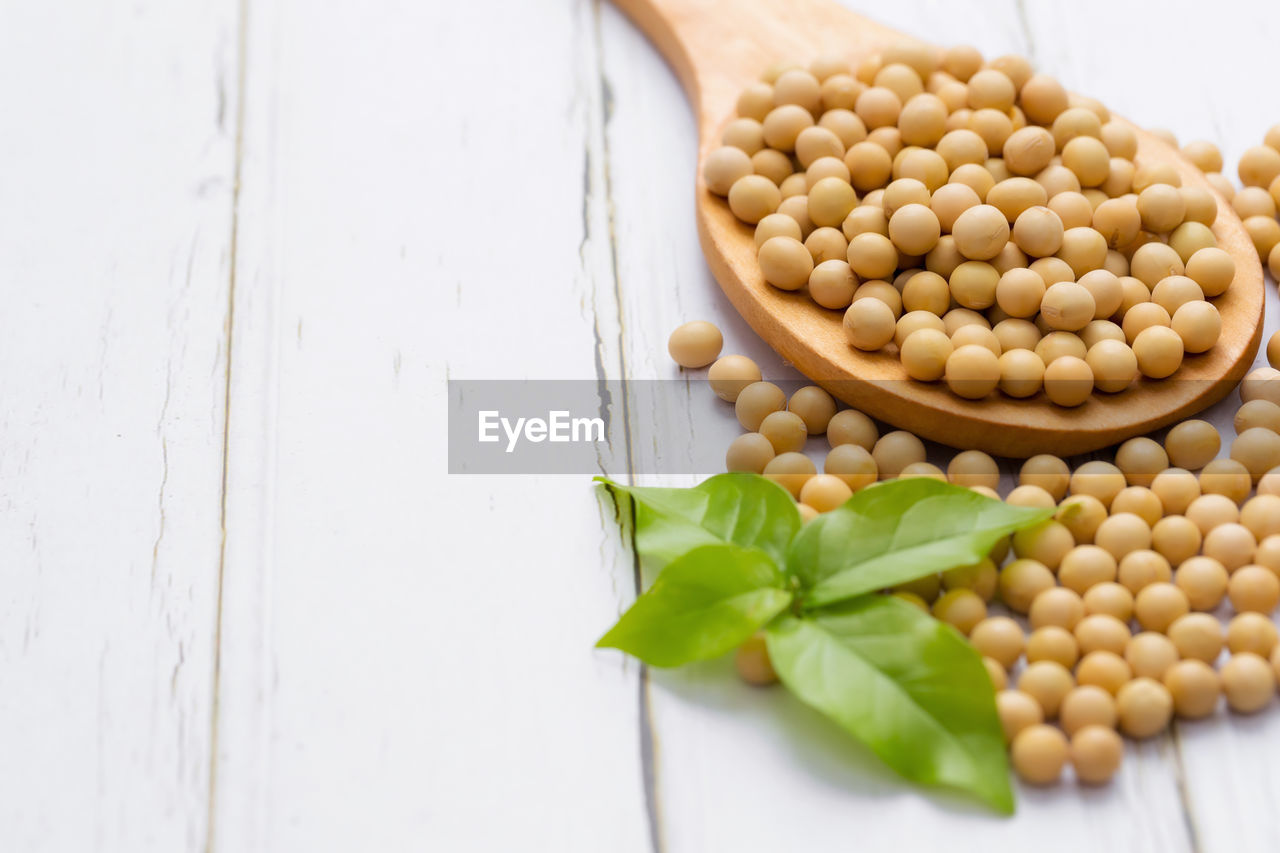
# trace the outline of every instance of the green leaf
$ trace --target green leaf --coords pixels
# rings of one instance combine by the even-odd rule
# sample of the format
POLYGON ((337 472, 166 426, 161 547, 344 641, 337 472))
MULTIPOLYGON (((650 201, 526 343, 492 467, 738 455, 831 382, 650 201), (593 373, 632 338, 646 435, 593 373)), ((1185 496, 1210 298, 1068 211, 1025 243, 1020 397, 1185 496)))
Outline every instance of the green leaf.
POLYGON ((771 662, 783 682, 804 702, 826 714, 906 778, 917 783, 949 787, 971 792, 1004 814, 1014 811, 1006 753, 991 684, 978 654, 958 632, 911 605, 889 596, 869 595, 806 617, 784 617, 768 629, 767 641, 771 662))
POLYGON ((695 487, 686 489, 623 486, 605 478, 596 477, 616 496, 620 494, 630 497, 636 505, 635 539, 637 551, 646 564, 659 568, 699 545, 726 543, 762 550, 781 566, 788 544, 802 524, 794 501, 785 489, 772 481, 758 475, 746 473, 729 473, 711 477, 695 487))
POLYGON ((966 489, 927 478, 913 478, 882 483, 857 492, 846 504, 809 522, 794 539, 786 557, 787 569, 800 580, 806 608, 826 605, 916 579, 929 573, 976 562, 984 557, 1002 536, 1050 517, 1054 510, 1015 507, 966 489))
POLYGON ((617 648, 655 666, 668 667, 716 657, 736 647, 783 610, 792 598, 781 586, 785 579, 773 561, 761 551, 725 544, 699 546, 668 564, 656 581, 597 643, 597 647, 617 648))

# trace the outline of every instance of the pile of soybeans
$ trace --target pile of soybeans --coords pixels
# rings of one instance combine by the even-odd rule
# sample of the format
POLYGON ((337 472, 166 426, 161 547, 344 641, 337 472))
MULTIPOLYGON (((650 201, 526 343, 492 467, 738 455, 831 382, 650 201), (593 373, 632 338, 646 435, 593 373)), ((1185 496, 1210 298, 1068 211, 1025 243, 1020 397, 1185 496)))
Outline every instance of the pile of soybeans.
MULTIPOLYGON (((1219 459, 1223 438, 1207 420, 1186 420, 1169 429, 1161 442, 1142 436, 1120 444, 1111 462, 1092 460, 1074 469, 1052 454, 1031 457, 1019 467, 1018 485, 1001 498, 1012 505, 1057 508, 1053 519, 1009 537, 980 562, 932 575, 887 592, 927 610, 968 637, 986 663, 1015 770, 1030 784, 1058 781, 1068 763, 1080 783, 1104 784, 1119 768, 1124 752, 1121 734, 1138 740, 1158 735, 1175 718, 1206 718, 1223 702, 1235 713, 1254 713, 1271 704, 1280 675, 1280 638, 1271 617, 1280 602, 1280 370, 1263 366, 1244 380, 1228 455, 1219 459)), ((975 449, 954 454, 945 470, 927 461, 925 443, 907 430, 886 431, 855 408, 840 409, 827 391, 809 384, 788 395, 744 355, 719 356, 724 339, 714 324, 696 321, 677 328, 668 346, 674 359, 684 367, 707 366, 711 390, 733 405, 744 432, 726 452, 726 469, 764 474, 791 492, 805 521, 838 507, 857 491, 894 478, 931 477, 999 498, 1000 468, 994 458, 975 449), (829 445, 821 474, 804 450, 811 436, 825 435, 829 445)), ((777 680, 758 637, 740 648, 737 667, 745 680, 762 685, 777 680)), ((1279 335, 1267 349, 1280 362, 1279 335)))
MULTIPOLYGON (((905 41, 854 67, 838 58, 775 66, 743 91, 719 146, 703 162, 707 190, 725 197, 736 218, 754 227, 758 260, 765 282, 786 291, 803 291, 821 307, 841 312, 848 344, 860 350, 895 352, 907 377, 924 382, 944 381, 954 394, 976 401, 998 391, 1012 398, 1044 396, 1060 406, 1082 406, 1094 392, 1123 393, 1140 376, 1155 380, 1176 376, 1182 363, 1214 348, 1223 326, 1215 300, 1229 289, 1236 265, 1214 236, 1219 202, 1204 185, 1187 185, 1168 162, 1143 162, 1134 129, 1096 100, 1075 96, 1015 55, 987 61, 973 48, 936 49, 905 41)), ((1264 260, 1280 241, 1274 196, 1280 196, 1279 127, 1241 160, 1244 202, 1236 207, 1264 260)), ((1214 146, 1198 142, 1186 152, 1216 187, 1230 191, 1214 146)))

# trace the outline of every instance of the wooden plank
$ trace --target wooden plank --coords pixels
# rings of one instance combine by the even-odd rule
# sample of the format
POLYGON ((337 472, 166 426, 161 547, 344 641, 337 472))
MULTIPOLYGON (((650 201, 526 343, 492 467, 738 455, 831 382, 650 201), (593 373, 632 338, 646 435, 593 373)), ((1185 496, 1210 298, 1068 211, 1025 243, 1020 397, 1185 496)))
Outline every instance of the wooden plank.
POLYGON ((230 851, 333 849, 638 851, 650 847, 641 742, 642 695, 636 669, 594 655, 591 645, 634 594, 633 564, 615 529, 612 511, 582 477, 465 477, 446 474, 446 378, 582 378, 619 375, 618 327, 601 131, 605 107, 596 67, 594 18, 590 4, 507 4, 501 15, 483 4, 368 4, 319 10, 304 2, 262 0, 252 6, 235 323, 215 849, 230 851))
MULTIPOLYGON (((844 742, 825 722, 780 691, 756 691, 739 684, 723 662, 652 676, 663 850, 786 849, 803 842, 825 847, 853 837, 872 850, 899 844, 908 826, 914 846, 932 847, 954 842, 960 832, 979 832, 994 849, 1107 850, 1188 850, 1193 844, 1180 799, 1178 758, 1169 739, 1129 748, 1124 769, 1111 788, 1098 792, 1066 784, 1047 791, 1021 788, 1018 817, 1002 822, 952 798, 926 798, 903 784, 858 746, 844 742)), ((611 184, 619 237, 618 259, 627 359, 631 377, 679 377, 665 352, 665 338, 677 324, 694 319, 712 319, 725 331, 726 352, 742 352, 760 361, 768 378, 797 377, 741 321, 711 279, 699 250, 693 221, 694 123, 673 75, 629 23, 607 5, 603 15, 605 78, 613 94, 611 184)), ((1025 26, 1014 4, 915 2, 892 5, 852 4, 858 11, 940 43, 971 42, 991 55, 1026 49, 1025 26)), ((635 411, 634 434, 663 433, 679 418, 691 445, 723 446, 740 431, 729 407, 714 402, 695 373, 687 375, 689 398, 662 409, 635 411)), ((671 483, 691 483, 698 477, 669 473, 685 469, 689 448, 637 445, 636 469, 671 483)), ((826 442, 815 438, 809 450, 819 455, 826 442)))
MULTIPOLYGON (((1066 10, 1047 4, 1029 4, 1027 22, 1040 52, 1040 62, 1052 72, 1080 82, 1080 89, 1099 94, 1112 108, 1139 122, 1170 127, 1182 142, 1208 138, 1224 151, 1227 175, 1236 182, 1235 163, 1243 149, 1260 143, 1265 130, 1280 118, 1280 93, 1273 88, 1242 85, 1242 81, 1265 79, 1273 73, 1269 56, 1276 34, 1275 23, 1249 3, 1233 0, 1215 5, 1212 15, 1197 16, 1193 27, 1181 15, 1155 16, 1135 6, 1090 0, 1066 10), (1098 14, 1107 16, 1107 33, 1141 32, 1145 35, 1123 44, 1097 40, 1097 31, 1083 23, 1098 14), (1179 61, 1173 58, 1204 56, 1208 50, 1217 61, 1179 61)), ((1280 819, 1274 810, 1275 791, 1280 789, 1274 745, 1280 736, 1280 721, 1274 707, 1253 717, 1234 716, 1223 709, 1210 720, 1175 724, 1175 741, 1183 776, 1189 822, 1200 851, 1268 851, 1280 848, 1280 819)), ((1229 437, 1239 398, 1235 392, 1204 415, 1229 437)), ((1280 301, 1268 276, 1264 341, 1280 328, 1280 301)), ((1266 364, 1261 353, 1256 364, 1266 364)))
POLYGON ((8 117, 0 148, 6 168, 0 198, 0 276, 6 296, 0 322, 0 551, 4 588, 0 614, 0 834, 9 850, 196 851, 206 837, 215 609, 220 531, 225 342, 234 139, 236 3, 225 0, 142 5, 114 0, 67 9, 47 4, 11 4, 0 28, 0 92, 8 117))

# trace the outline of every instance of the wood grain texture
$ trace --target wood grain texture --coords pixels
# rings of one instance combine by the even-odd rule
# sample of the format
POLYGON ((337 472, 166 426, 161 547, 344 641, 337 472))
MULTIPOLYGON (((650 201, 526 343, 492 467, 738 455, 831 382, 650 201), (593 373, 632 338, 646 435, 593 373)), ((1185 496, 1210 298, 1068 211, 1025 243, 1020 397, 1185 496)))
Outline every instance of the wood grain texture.
POLYGON ((86 3, 73 13, 49 4, 10 5, 0 27, 0 95, 6 106, 0 153, 5 166, 0 188, 0 281, 6 299, 0 314, 0 780, 0 845, 11 850, 199 851, 206 837, 220 501, 234 95, 235 3, 205 0, 178 5, 125 2, 86 3))
MULTIPOLYGON (((751 327, 806 375, 843 400, 885 421, 952 445, 1023 457, 1042 452, 1081 453, 1159 428, 1208 407, 1230 391, 1256 356, 1261 332, 1262 272, 1254 249, 1238 218, 1223 201, 1214 228, 1220 246, 1235 258, 1238 274, 1231 290, 1216 301, 1223 320, 1222 338, 1208 354, 1189 358, 1172 381, 1143 380, 1119 395, 1096 394, 1078 408, 1055 407, 1042 393, 1022 401, 995 395, 975 402, 952 395, 943 384, 909 381, 893 348, 867 354, 848 345, 841 324, 842 313, 821 308, 804 293, 783 291, 766 284, 759 270, 751 228, 735 219, 724 200, 708 192, 697 168, 698 227, 707 261, 718 282, 751 327)), ((825 0, 695 0, 618 0, 674 66, 698 112, 699 164, 719 143, 721 129, 732 117, 737 94, 773 61, 837 54, 860 60, 904 36, 825 0)), ((1138 163, 1166 162, 1176 166, 1185 184, 1208 187, 1197 170, 1161 141, 1139 129, 1138 163)))
MULTIPOLYGON (((1106 790, 1020 790, 1020 813, 1009 821, 907 787, 782 692, 744 689, 721 663, 656 675, 591 644, 636 594, 636 568, 627 537, 583 477, 449 477, 443 448, 447 377, 654 378, 684 380, 687 399, 629 414, 637 435, 679 428, 688 443, 634 444, 619 475, 679 486, 693 445, 723 446, 740 431, 731 411, 665 355, 666 334, 684 320, 711 319, 773 379, 801 376, 754 332, 711 278, 699 246, 693 189, 699 129, 670 70, 630 22, 608 3, 306 4, 298 0, 210 0, 173 4, 111 2, 13 5, 0 28, 0 90, 9 106, 0 185, 0 388, 0 847, 34 853, 471 850, 656 851, 955 848, 1237 853, 1280 849, 1275 752, 1280 709, 1246 719, 1224 713, 1128 751, 1120 778, 1106 790)), ((1169 13, 1097 0, 1069 5, 970 0, 857 1, 855 11, 937 43, 970 41, 992 55, 1013 50, 1135 120, 1218 141, 1231 160, 1280 116, 1280 91, 1238 82, 1269 79, 1278 18, 1260 3, 1172 4, 1169 13)), ((1229 430, 1235 393, 1204 415, 1229 430)), ((1280 316, 1274 285, 1267 283, 1268 335, 1280 316)))
POLYGON ((348 4, 319 13, 305 2, 255 0, 249 24, 244 155, 233 350, 228 516, 214 849, 221 851, 646 850, 649 844, 642 752, 643 695, 637 669, 595 656, 591 647, 634 594, 633 560, 614 525, 613 510, 584 477, 448 477, 445 433, 448 378, 583 378, 621 374, 601 136, 604 109, 590 6, 506 3, 500 15, 482 4, 348 4), (503 62, 473 48, 479 32, 502 49, 503 62), (514 127, 535 129, 513 145, 514 127), (521 226, 495 231, 498 219, 521 226))

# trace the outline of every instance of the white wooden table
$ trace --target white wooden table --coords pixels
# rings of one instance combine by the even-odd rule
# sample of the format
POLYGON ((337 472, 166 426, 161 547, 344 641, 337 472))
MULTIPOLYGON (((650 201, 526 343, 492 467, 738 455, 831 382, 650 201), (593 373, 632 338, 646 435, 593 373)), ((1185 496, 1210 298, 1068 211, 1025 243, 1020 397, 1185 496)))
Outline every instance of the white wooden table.
MULTIPOLYGON (((9 4, 0 17, 0 288, 0 848, 17 851, 674 851, 994 849, 1265 852, 1280 849, 1280 713, 1199 723, 1129 751, 1123 773, 1108 790, 1021 790, 1018 816, 998 820, 961 802, 918 795, 780 691, 748 690, 718 665, 655 675, 591 645, 635 594, 634 561, 586 477, 448 477, 445 446, 445 378, 674 377, 664 338, 679 321, 706 317, 726 329, 727 351, 745 352, 786 374, 718 293, 700 257, 692 216, 694 124, 671 72, 615 8, 591 0, 317 3, 295 0, 104 1, 9 4)), ((1016 52, 1137 121, 1220 143, 1230 161, 1280 118, 1274 59, 1280 16, 1268 3, 856 0, 861 11, 932 40, 1016 52)), ((725 408, 697 428, 733 435, 725 408)))

